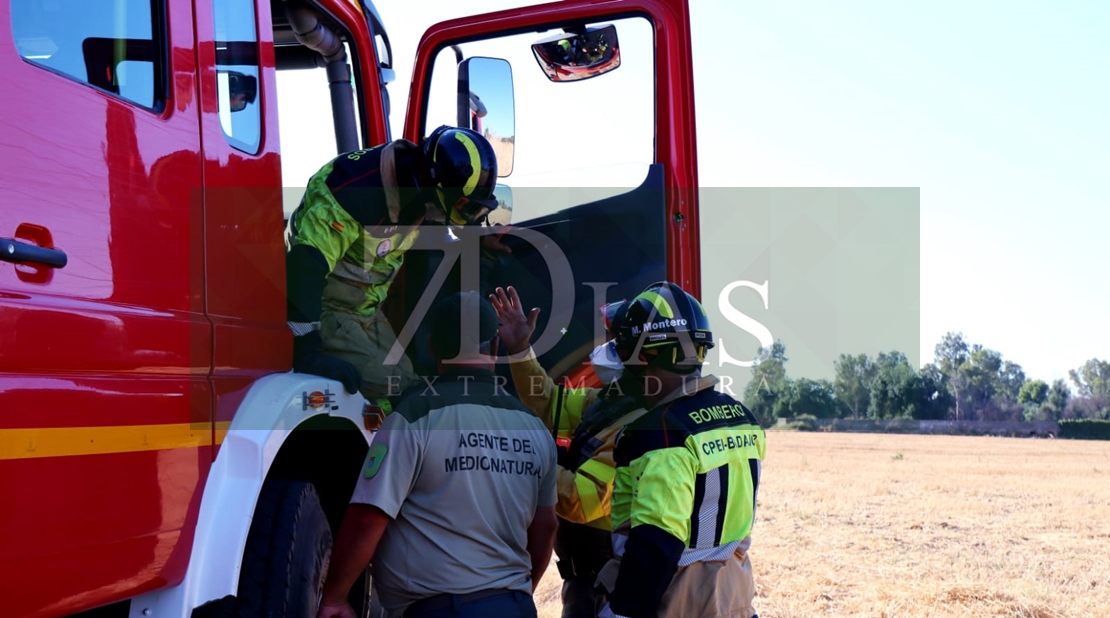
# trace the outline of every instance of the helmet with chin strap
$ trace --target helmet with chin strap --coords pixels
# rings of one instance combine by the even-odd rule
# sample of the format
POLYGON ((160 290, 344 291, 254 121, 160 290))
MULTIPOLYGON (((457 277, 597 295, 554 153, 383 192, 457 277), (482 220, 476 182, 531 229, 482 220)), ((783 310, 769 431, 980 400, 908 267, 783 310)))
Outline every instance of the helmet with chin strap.
POLYGON ((497 179, 497 161, 495 152, 487 140, 477 132, 464 128, 441 126, 425 139, 422 145, 423 163, 429 174, 435 194, 435 201, 443 211, 448 223, 462 225, 480 222, 489 212, 496 209, 498 204, 493 192, 497 179))
POLYGON ((675 373, 688 374, 700 368, 704 361, 706 351, 715 346, 707 315, 698 300, 673 283, 664 281, 650 285, 629 303, 616 333, 616 347, 618 355, 626 367, 642 369, 647 366, 658 367, 675 373))

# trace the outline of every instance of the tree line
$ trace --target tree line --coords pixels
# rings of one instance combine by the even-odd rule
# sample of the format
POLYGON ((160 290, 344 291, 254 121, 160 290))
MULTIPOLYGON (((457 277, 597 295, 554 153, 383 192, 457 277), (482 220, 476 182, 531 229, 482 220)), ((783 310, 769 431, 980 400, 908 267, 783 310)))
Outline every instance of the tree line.
POLYGON ((786 372, 786 348, 780 341, 773 344, 769 357, 752 368, 752 379, 744 390, 744 402, 766 426, 775 423, 778 418, 793 418, 805 415, 821 418, 1012 421, 1047 421, 1069 419, 1110 419, 1110 362, 1095 358, 1068 372, 1070 380, 1057 379, 1051 383, 1027 377, 1019 364, 1003 358, 1002 353, 966 341, 962 333, 949 333, 935 347, 934 360, 917 371, 901 351, 881 352, 877 356, 841 354, 835 362, 835 380, 791 379, 786 372))

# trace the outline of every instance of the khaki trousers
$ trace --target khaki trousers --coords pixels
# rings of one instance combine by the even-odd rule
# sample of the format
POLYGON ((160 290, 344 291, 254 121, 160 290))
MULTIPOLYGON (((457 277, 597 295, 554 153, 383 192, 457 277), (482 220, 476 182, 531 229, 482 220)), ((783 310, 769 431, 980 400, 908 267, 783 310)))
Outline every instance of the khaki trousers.
MULTIPOLYGON (((686 566, 679 567, 663 596, 656 617, 661 618, 753 618, 756 614, 753 605, 755 594, 754 578, 751 564, 745 549, 738 549, 727 560, 716 562, 695 562, 686 566)), ((598 575, 597 584, 610 592, 615 584, 620 563, 620 558, 613 558, 598 575)), ((744 547, 750 546, 749 540, 744 547)))
POLYGON ((739 549, 725 562, 697 562, 678 569, 662 600, 658 616, 680 618, 751 618, 756 615, 753 605, 755 590, 754 578, 751 563, 745 551, 739 549))
POLYGON ((397 396, 405 389, 419 380, 408 357, 402 354, 397 364, 386 365, 385 360, 397 338, 383 311, 375 311, 370 317, 325 310, 322 314, 320 330, 323 344, 323 352, 350 362, 357 367, 363 378, 361 393, 371 402, 375 403, 384 398, 397 396))

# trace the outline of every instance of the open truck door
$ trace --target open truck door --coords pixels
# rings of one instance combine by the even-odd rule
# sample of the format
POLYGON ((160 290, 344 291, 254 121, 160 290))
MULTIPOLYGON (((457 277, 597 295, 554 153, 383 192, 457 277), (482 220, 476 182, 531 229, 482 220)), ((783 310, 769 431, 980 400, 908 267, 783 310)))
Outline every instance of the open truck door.
MULTIPOLYGON (((575 0, 467 17, 435 25, 426 32, 418 49, 403 136, 417 143, 441 124, 479 128, 498 154, 501 207, 490 215, 490 222, 509 223, 512 230, 500 238, 513 252, 497 255, 495 268, 483 270, 482 288, 515 285, 525 306, 543 309, 532 346, 552 376, 591 376, 582 361, 605 336, 598 309, 602 303, 633 297, 654 281, 670 279, 699 296, 700 282, 696 150, 688 8, 685 0, 615 0, 602 3, 575 0)), ((421 286, 409 276, 403 284, 405 298, 415 299, 421 286)))

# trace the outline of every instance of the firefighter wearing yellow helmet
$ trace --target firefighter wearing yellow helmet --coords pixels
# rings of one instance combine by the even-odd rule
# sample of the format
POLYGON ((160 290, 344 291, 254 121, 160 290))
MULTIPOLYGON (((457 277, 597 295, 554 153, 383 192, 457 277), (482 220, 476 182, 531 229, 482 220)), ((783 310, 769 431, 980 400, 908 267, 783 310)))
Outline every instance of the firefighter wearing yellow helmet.
POLYGON ((408 358, 386 365, 386 357, 397 337, 380 308, 403 261, 404 253, 415 243, 421 225, 430 222, 462 226, 478 223, 498 205, 493 193, 497 177, 496 155, 486 139, 470 129, 442 126, 425 139, 420 147, 403 139, 369 149, 342 154, 322 167, 309 181, 303 201, 290 217, 286 231, 288 322, 294 336, 293 370, 339 380, 350 394, 360 391, 370 400, 388 408, 388 396, 396 394, 418 379, 408 358))
POLYGON ((717 378, 700 375, 706 351, 714 345, 706 313, 695 298, 671 282, 660 282, 649 287, 630 302, 615 343, 626 372, 640 377, 643 385, 641 399, 648 411, 623 429, 615 446, 616 477, 612 505, 614 559, 603 570, 598 582, 610 591, 609 602, 600 616, 754 617, 755 586, 748 554, 765 443, 764 431, 752 413, 738 401, 714 388, 717 378))

